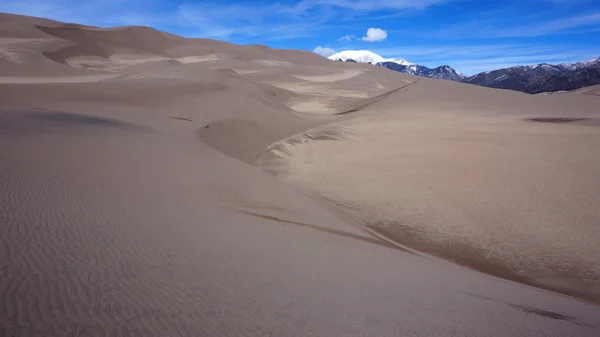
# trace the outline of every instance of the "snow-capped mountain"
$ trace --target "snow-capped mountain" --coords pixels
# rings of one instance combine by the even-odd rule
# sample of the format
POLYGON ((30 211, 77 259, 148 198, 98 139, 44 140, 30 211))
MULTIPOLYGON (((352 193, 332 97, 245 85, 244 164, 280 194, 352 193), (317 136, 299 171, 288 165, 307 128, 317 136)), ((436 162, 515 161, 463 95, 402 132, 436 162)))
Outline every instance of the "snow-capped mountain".
POLYGON ((596 65, 596 66, 600 65, 600 57, 596 57, 587 61, 575 63, 574 65, 577 67, 583 67, 592 66, 596 65))
POLYGON ((413 64, 407 66, 390 62, 384 62, 376 64, 385 67, 392 70, 413 75, 426 77, 430 78, 452 80, 457 81, 462 81, 466 76, 451 67, 446 65, 437 67, 432 69, 421 65, 413 64))
POLYGON ((395 59, 386 59, 377 54, 367 50, 346 50, 327 57, 331 60, 350 62, 367 63, 375 65, 379 63, 390 62, 398 64, 407 66, 413 64, 401 58, 395 59))
POLYGON ((412 63, 404 59, 400 58, 386 59, 375 53, 365 50, 348 50, 327 57, 332 60, 350 62, 366 63, 385 67, 392 70, 404 73, 432 78, 453 80, 458 81, 462 80, 465 76, 448 66, 441 66, 433 69, 412 63))
POLYGON ((368 50, 348 50, 330 56, 329 59, 338 61, 366 63, 384 67, 399 72, 425 77, 450 80, 488 87, 514 90, 534 94, 545 92, 564 91, 573 90, 592 85, 600 84, 600 56, 587 61, 570 64, 562 64, 554 65, 545 63, 527 66, 517 66, 484 72, 468 77, 464 75, 447 65, 431 68, 411 63, 403 59, 387 59, 368 50))
POLYGON ((464 79, 463 82, 483 86, 497 88, 514 90, 534 94, 545 92, 561 91, 565 91, 577 89, 588 86, 600 84, 600 57, 598 57, 587 61, 570 64, 562 64, 554 65, 545 63, 529 66, 518 66, 480 73, 464 79))

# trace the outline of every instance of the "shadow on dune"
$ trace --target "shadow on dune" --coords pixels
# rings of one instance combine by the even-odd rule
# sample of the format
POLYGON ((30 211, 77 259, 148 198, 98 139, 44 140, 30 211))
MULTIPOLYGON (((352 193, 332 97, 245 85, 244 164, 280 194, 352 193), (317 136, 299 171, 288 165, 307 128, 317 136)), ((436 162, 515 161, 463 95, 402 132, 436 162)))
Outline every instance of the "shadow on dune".
POLYGON ((66 112, 44 111, 36 111, 14 112, 12 111, 0 113, 0 132, 15 132, 24 133, 77 131, 83 129, 87 131, 91 129, 114 129, 134 131, 151 131, 148 128, 113 119, 66 112))
POLYGON ((600 126, 600 118, 575 118, 557 117, 552 118, 533 118, 527 119, 527 121, 541 123, 559 123, 574 124, 587 125, 596 126, 600 126))
POLYGON ((532 118, 527 120, 534 122, 547 123, 567 123, 581 121, 585 120, 585 118, 573 118, 557 117, 555 118, 532 118))

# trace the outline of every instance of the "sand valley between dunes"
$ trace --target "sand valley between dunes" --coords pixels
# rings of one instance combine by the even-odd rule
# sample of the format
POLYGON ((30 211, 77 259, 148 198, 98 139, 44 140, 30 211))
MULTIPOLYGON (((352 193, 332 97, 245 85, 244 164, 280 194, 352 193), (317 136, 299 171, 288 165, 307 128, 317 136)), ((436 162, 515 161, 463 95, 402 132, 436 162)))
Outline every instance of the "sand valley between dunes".
POLYGON ((182 38, 146 27, 99 28, 0 13, 0 335, 17 336, 164 336, 168 335, 245 336, 598 336, 600 332, 600 191, 600 100, 594 87, 553 95, 532 95, 406 75, 370 65, 330 61, 308 51, 279 50, 260 45, 241 46, 215 40, 182 38))

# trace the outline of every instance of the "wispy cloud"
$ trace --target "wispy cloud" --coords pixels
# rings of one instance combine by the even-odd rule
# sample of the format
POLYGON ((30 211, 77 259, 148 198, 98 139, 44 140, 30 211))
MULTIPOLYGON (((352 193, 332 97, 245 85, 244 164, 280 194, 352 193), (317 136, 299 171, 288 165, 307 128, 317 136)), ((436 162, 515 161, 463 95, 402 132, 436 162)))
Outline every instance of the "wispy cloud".
POLYGON ((585 31, 592 27, 597 27, 600 23, 600 11, 580 13, 575 15, 557 17, 557 13, 545 13, 541 12, 530 15, 523 16, 514 21, 505 18, 515 15, 511 12, 505 13, 495 10, 490 13, 481 13, 475 18, 457 23, 444 25, 436 29, 419 32, 422 34, 427 34, 439 38, 454 39, 477 38, 503 38, 532 37, 569 34, 583 30, 585 31))
POLYGON ((351 41, 356 39, 356 36, 354 35, 346 35, 344 36, 343 36, 339 38, 338 37, 338 41, 347 41, 345 42, 351 41))
POLYGON ((574 16, 547 21, 537 25, 520 26, 502 30, 498 32, 498 36, 507 37, 536 36, 550 34, 558 34, 569 33, 574 28, 586 27, 592 25, 600 24, 600 12, 574 16))
POLYGON ((337 52, 333 49, 328 47, 317 46, 313 51, 313 52, 322 56, 327 57, 332 55, 336 53, 337 52))
POLYGON ((316 6, 327 6, 345 8, 360 11, 373 11, 395 9, 393 10, 404 9, 420 9, 428 7, 432 5, 449 2, 449 0, 306 0, 305 3, 309 3, 316 6))
POLYGON ((399 10, 422 8, 449 0, 384 0, 380 1, 354 0, 299 0, 288 2, 227 2, 183 0, 179 1, 163 0, 91 0, 81 4, 76 0, 1 0, 0 11, 21 14, 45 17, 62 21, 75 22, 93 25, 162 25, 168 28, 172 28, 185 35, 199 37, 242 39, 246 37, 259 37, 265 40, 290 39, 317 35, 319 31, 330 27, 341 20, 346 20, 351 15, 389 9, 399 10))
POLYGON ((154 0, 92 0, 83 2, 76 0, 58 0, 54 1, 36 0, 2 0, 0 3, 0 11, 5 12, 26 15, 48 18, 60 21, 69 22, 74 22, 93 25, 127 25, 131 22, 138 21, 148 22, 147 26, 156 22, 162 15, 158 16, 152 11, 148 11, 148 4, 156 1, 154 0), (138 20, 133 20, 135 16, 138 20))
MULTIPOLYGON (((337 23, 346 21, 355 15, 384 10, 394 10, 399 11, 413 9, 422 9, 432 5, 447 2, 452 0, 381 0, 377 1, 367 0, 303 0, 295 2, 249 3, 241 3, 233 5, 225 5, 209 2, 187 2, 178 6, 178 17, 183 24, 187 24, 199 29, 199 34, 211 37, 248 36, 263 36, 268 39, 277 37, 287 39, 317 35, 319 31, 330 28, 337 23)), ((376 30, 373 37, 366 36, 365 41, 380 41, 382 34, 376 30)), ((354 38, 353 34, 340 38, 348 41, 354 38)))
POLYGON ((242 4, 224 5, 201 3, 185 3, 177 7, 176 15, 179 25, 192 28, 196 31, 195 36, 199 36, 215 38, 242 37, 260 37, 266 40, 270 40, 279 38, 288 39, 314 35, 324 27, 329 18, 328 13, 309 13, 307 8, 300 3, 293 5, 287 5, 276 3, 258 6, 254 4, 242 4))

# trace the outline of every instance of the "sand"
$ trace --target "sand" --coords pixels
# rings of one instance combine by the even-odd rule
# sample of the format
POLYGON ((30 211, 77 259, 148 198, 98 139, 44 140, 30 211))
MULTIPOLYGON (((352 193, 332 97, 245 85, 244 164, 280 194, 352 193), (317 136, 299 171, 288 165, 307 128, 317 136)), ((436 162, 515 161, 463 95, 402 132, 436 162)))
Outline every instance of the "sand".
POLYGON ((505 91, 489 90, 439 81, 420 80, 372 105, 358 104, 361 110, 349 112, 349 120, 317 127, 274 144, 254 163, 284 180, 334 202, 368 226, 406 246, 496 275, 574 295, 598 300, 600 296, 600 278, 598 241, 600 216, 596 208, 600 195, 600 164, 594 145, 600 141, 599 114, 595 98, 570 95, 533 96, 505 91), (420 97, 436 93, 437 100, 427 100, 420 97))
POLYGON ((342 72, 325 75, 310 76, 292 75, 293 77, 307 81, 314 82, 333 82, 351 79, 363 73, 363 70, 347 70, 342 72))
POLYGON ((29 84, 52 83, 78 83, 100 81, 115 77, 115 75, 91 75, 89 76, 65 76, 43 77, 21 77, 17 76, 7 77, 0 77, 0 83, 7 84, 24 84, 29 83, 29 84))
POLYGON ((401 120, 381 116, 377 118, 357 119, 342 124, 319 128, 316 136, 304 133, 274 145, 275 153, 270 153, 267 162, 272 163, 274 154, 277 158, 272 169, 276 175, 298 186, 302 186, 337 203, 368 224, 381 228, 406 245, 469 264, 485 262, 486 266, 498 265, 500 271, 510 270, 520 276, 558 290, 586 293, 598 298, 600 248, 597 244, 600 219, 596 206, 600 195, 599 164, 594 152, 600 137, 600 128, 580 125, 540 125, 510 118, 494 120, 473 118, 466 120, 438 117, 435 122, 421 117, 401 120))
POLYGON ((370 335, 447 336, 597 336, 600 325, 597 291, 597 239, 598 163, 593 151, 600 129, 592 124, 531 122, 530 118, 598 118, 597 97, 588 95, 533 96, 442 81, 422 79, 366 65, 332 62, 310 52, 274 50, 264 46, 238 46, 218 41, 180 38, 145 27, 102 29, 0 13, 0 38, 21 40, 0 53, 0 223, 0 336, 130 335, 135 336, 195 335, 360 336, 370 335), (471 260, 446 261, 457 257, 456 245, 472 250, 471 260), (533 285, 537 288, 484 274, 458 264, 492 273, 504 267, 500 276, 533 285), (320 115, 323 106, 298 109, 322 101, 330 111, 320 115), (543 288, 579 297, 566 297, 543 288))
POLYGON ((595 96, 600 96, 600 85, 595 85, 597 86, 592 86, 583 88, 569 92, 575 94, 579 94, 595 96))

